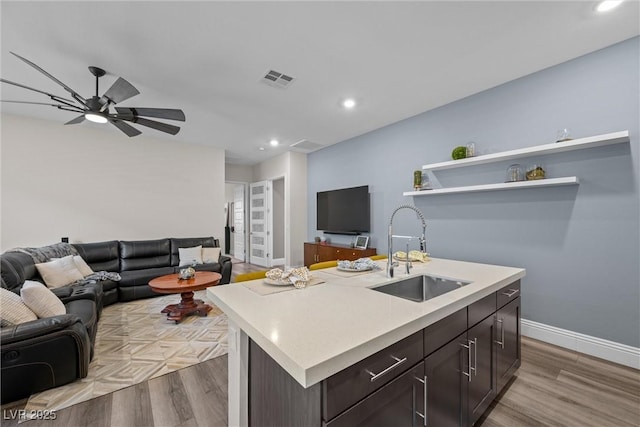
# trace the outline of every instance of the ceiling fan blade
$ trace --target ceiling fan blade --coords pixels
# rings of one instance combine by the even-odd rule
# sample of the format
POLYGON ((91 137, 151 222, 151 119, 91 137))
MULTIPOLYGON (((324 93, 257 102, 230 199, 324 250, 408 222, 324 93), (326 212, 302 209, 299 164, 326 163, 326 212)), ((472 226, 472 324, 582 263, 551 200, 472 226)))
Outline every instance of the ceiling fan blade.
POLYGON ((71 106, 64 104, 57 104, 37 102, 26 101, 4 100, 0 100, 0 102, 8 103, 31 104, 39 105, 52 106, 61 109, 77 112, 84 112, 84 109, 75 106, 71 106))
POLYGON ((129 116, 133 117, 140 116, 160 118, 181 121, 185 121, 185 115, 183 111, 179 109, 150 108, 137 108, 119 107, 115 107, 118 114, 125 116, 129 116))
POLYGON ((168 124, 139 117, 135 117, 132 121, 137 124, 152 128, 172 135, 176 135, 179 131, 180 127, 168 124))
POLYGON ((141 134, 142 132, 129 125, 121 120, 109 119, 109 122, 113 124, 114 125, 128 136, 133 137, 141 134))
POLYGON ((61 86, 73 96, 73 98, 84 105, 86 105, 86 100, 82 97, 75 91, 62 82, 56 78, 34 63, 25 58, 18 55, 13 52, 9 52, 18 58, 34 68, 49 78, 61 86))
POLYGON ((123 78, 119 77, 116 81, 104 94, 100 100, 104 102, 108 100, 108 101, 114 104, 116 104, 132 97, 140 93, 136 88, 123 78))
POLYGON ((4 79, 0 78, 0 82, 9 84, 29 90, 43 94, 48 96, 52 98, 53 99, 57 99, 65 101, 69 103, 75 102, 75 101, 57 96, 41 90, 33 88, 14 82, 4 79))
POLYGON ((83 122, 85 119, 84 115, 81 115, 65 123, 65 125, 76 124, 83 122))

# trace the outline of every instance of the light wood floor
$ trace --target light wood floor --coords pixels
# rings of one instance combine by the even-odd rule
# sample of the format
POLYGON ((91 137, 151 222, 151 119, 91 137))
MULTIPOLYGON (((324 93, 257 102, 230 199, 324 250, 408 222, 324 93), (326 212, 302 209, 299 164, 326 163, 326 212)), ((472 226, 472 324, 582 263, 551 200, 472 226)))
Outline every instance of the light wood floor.
MULTIPOLYGON (((527 427, 531 426, 604 427, 640 426, 640 371, 628 368, 523 337, 522 342, 522 364, 514 379, 492 405, 478 425, 484 427, 527 427)), ((199 426, 214 427, 227 425, 227 356, 222 356, 80 404, 58 411, 56 420, 34 420, 21 423, 24 427, 134 426, 139 427, 199 426)), ((233 263, 232 280, 238 274, 265 269, 246 263, 233 263)), ((8 427, 17 425, 17 420, 11 419, 10 408, 4 407, 1 425, 8 427)), ((20 401, 15 408, 20 409, 20 401)))

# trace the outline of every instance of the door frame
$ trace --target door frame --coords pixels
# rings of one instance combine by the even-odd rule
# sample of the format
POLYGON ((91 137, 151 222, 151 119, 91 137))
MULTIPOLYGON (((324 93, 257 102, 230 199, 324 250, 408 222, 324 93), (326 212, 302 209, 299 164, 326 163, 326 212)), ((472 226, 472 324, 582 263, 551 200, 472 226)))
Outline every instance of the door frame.
POLYGON ((244 187, 243 217, 244 221, 244 253, 242 258, 239 257, 234 253, 233 257, 240 260, 245 263, 248 262, 249 239, 248 226, 248 211, 247 206, 248 200, 249 182, 228 180, 224 184, 243 185, 244 187))

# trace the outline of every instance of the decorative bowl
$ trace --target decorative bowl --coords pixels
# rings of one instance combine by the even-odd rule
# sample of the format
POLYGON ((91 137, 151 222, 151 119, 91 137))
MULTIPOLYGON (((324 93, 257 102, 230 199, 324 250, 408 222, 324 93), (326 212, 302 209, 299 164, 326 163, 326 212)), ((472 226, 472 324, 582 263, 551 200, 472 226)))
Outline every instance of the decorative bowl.
POLYGON ((181 269, 179 272, 179 279, 184 280, 190 279, 194 277, 195 275, 195 269, 191 267, 186 267, 188 268, 181 269))

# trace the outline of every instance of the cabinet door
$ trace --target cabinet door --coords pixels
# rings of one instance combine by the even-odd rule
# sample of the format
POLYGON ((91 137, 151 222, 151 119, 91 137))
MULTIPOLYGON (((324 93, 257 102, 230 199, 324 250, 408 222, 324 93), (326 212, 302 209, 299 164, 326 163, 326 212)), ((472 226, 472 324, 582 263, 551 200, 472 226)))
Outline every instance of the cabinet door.
POLYGON ((426 393, 427 406, 425 415, 426 421, 424 425, 429 426, 445 427, 454 426, 459 427, 467 425, 467 399, 469 383, 469 350, 465 332, 449 343, 433 353, 425 359, 426 393))
POLYGON ((503 389, 506 384, 520 365, 521 361, 520 322, 520 298, 516 298, 497 312, 497 326, 496 330, 497 334, 496 340, 497 378, 498 394, 503 389))
POLYGON ((413 427, 424 426, 423 414, 425 406, 424 395, 424 363, 421 362, 413 368, 376 391, 363 400, 324 425, 328 427, 351 427, 355 426, 370 427, 413 427))
POLYGON ((496 379, 496 365, 494 341, 496 337, 495 314, 488 317, 467 331, 468 341, 471 354, 471 369, 470 367, 471 379, 469 386, 468 408, 469 414, 469 425, 472 427, 489 406, 497 394, 496 379))
POLYGON ((326 261, 337 260, 338 258, 336 251, 336 247, 331 246, 327 245, 317 245, 318 255, 318 262, 322 262, 326 261))
POLYGON ((304 243, 304 263, 307 267, 317 262, 317 248, 319 246, 313 243, 304 243))

